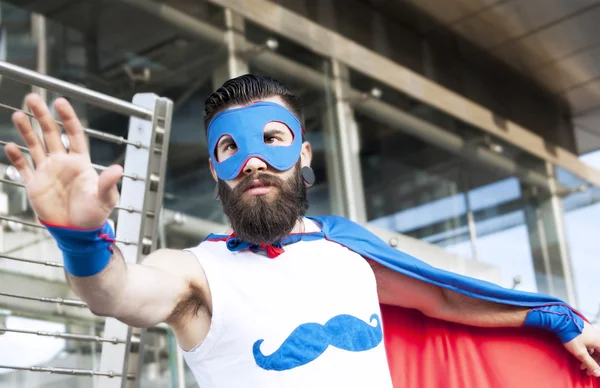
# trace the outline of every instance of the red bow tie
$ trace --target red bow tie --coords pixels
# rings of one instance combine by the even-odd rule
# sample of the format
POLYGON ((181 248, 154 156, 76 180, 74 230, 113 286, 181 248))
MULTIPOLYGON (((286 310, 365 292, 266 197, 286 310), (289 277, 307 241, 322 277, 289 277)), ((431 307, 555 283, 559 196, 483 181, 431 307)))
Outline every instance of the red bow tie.
POLYGON ((284 249, 280 247, 276 247, 272 245, 260 244, 260 248, 265 250, 267 254, 268 257, 273 259, 277 257, 281 254, 285 252, 284 249))
POLYGON ((281 254, 285 252, 283 248, 280 243, 276 244, 267 244, 263 243, 256 245, 245 242, 238 238, 232 233, 229 237, 226 242, 227 246, 230 251, 239 251, 249 249, 255 252, 259 249, 263 249, 266 253, 268 257, 273 259, 277 257, 281 254))

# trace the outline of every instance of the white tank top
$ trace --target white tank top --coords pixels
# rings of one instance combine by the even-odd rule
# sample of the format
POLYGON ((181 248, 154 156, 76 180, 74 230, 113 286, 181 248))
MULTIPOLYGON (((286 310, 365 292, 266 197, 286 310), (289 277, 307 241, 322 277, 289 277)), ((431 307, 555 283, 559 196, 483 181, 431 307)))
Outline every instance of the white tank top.
MULTIPOLYGON (((208 279, 213 305, 211 325, 208 335, 202 343, 190 351, 183 351, 184 357, 201 388, 284 388, 355 387, 391 388, 392 384, 382 336, 383 330, 374 274, 364 258, 344 247, 324 239, 312 241, 301 241, 285 246, 285 252, 273 260, 262 254, 249 251, 230 252, 223 241, 206 241, 191 250, 201 263, 208 279)), ((319 230, 311 220, 305 220, 306 224, 319 230)))

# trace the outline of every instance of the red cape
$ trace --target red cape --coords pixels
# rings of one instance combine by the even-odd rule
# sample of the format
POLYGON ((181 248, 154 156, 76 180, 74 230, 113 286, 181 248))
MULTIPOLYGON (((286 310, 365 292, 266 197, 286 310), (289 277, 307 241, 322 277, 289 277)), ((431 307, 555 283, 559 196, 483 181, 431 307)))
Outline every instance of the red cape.
MULTIPOLYGON (((417 311, 382 305, 384 336, 392 378, 396 388, 594 388, 599 385, 599 379, 589 376, 580 369, 580 362, 568 352, 554 335, 542 330, 519 328, 477 328, 429 318, 417 311)), ((562 305, 571 308, 556 297, 503 288, 498 285, 436 268, 406 253, 391 247, 384 241, 358 224, 341 217, 328 216, 324 217, 309 217, 321 225, 322 233, 326 239, 342 245, 368 259, 404 275, 481 300, 515 306, 532 308, 551 305, 562 305)))
POLYGON ((382 305, 382 312, 385 342, 389 364, 395 388, 562 388, 600 388, 600 379, 588 376, 580 367, 581 363, 569 353, 555 336, 542 330, 519 328, 508 328, 496 329, 472 327, 429 318, 418 311, 392 306, 382 305))

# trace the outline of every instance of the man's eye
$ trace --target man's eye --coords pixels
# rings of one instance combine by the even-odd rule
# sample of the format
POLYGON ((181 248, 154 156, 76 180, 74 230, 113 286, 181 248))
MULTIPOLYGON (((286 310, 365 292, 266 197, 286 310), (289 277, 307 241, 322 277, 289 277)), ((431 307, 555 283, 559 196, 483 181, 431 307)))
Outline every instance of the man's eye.
POLYGON ((237 150, 237 145, 233 142, 228 142, 224 144, 223 144, 220 146, 221 152, 229 152, 237 150))
POLYGON ((276 143, 274 142, 281 140, 277 137, 273 136, 269 136, 265 138, 265 143, 269 144, 276 143))

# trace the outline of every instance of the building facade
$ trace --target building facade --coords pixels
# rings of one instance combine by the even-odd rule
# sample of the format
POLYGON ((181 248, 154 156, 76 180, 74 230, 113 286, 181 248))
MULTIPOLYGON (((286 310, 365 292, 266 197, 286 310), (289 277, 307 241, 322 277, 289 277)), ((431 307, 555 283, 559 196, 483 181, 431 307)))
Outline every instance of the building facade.
MULTIPOLYGON (((537 52, 538 68, 529 67, 534 44, 528 38, 576 17, 592 17, 598 2, 585 2, 589 8, 554 10, 529 18, 530 25, 500 26, 498 16, 541 9, 540 1, 499 1, 398 2, 369 0, 281 0, 180 0, 57 1, 13 0, 0 2, 0 59, 128 101, 137 93, 150 92, 173 99, 174 105, 160 245, 178 249, 198 244, 208 233, 223 231, 226 224, 210 173, 203 120, 203 100, 225 80, 248 72, 275 76, 303 99, 306 137, 312 146, 317 183, 309 191, 311 215, 340 214, 369 227, 392 245, 440 267, 522 290, 555 295, 578 307, 593 321, 599 313, 597 278, 600 274, 595 237, 600 233, 600 164, 598 135, 582 130, 582 117, 589 122, 594 108, 549 87, 553 75, 568 83, 559 66, 537 52), (515 47, 524 49, 522 69, 512 60, 520 54, 515 47), (540 68, 546 83, 531 74, 540 68)), ((195 386, 190 374, 184 384, 173 336, 162 327, 149 335, 150 350, 142 381, 148 386, 195 386)), ((96 333, 102 330, 94 320, 58 319, 54 312, 19 311, 19 306, 0 300, 7 324, 84 333, 96 333)), ((98 347, 49 338, 44 345, 48 359, 19 358, 25 364, 41 364, 95 369, 98 347)), ((16 237, 21 231, 4 224, 2 252, 36 255, 42 261, 59 255, 51 241, 32 236, 25 242, 16 237)), ((83 377, 59 377, 0 369, 0 386, 93 386, 83 377)), ((120 136, 126 135, 127 119, 83 104, 75 105, 84 125, 120 136)), ((0 262, 0 274, 27 282, 35 278, 51 289, 65 286, 61 272, 32 272, 0 262)), ((30 87, 5 78, 0 81, 0 103, 20 108, 30 87)), ((124 162, 121 148, 90 139, 92 159, 102 165, 124 162)), ((6 212, 32 215, 20 194, 2 186, 9 201, 6 212)), ((0 140, 19 141, 8 110, 0 110, 0 140)), ((0 349, 24 339, 0 334, 0 349)), ((41 342, 18 342, 32 353, 41 342)), ((576 47, 562 56, 570 60, 584 49, 576 47)), ((590 48, 600 40, 584 34, 590 48)), ((58 95, 41 91, 49 103, 58 95)))

